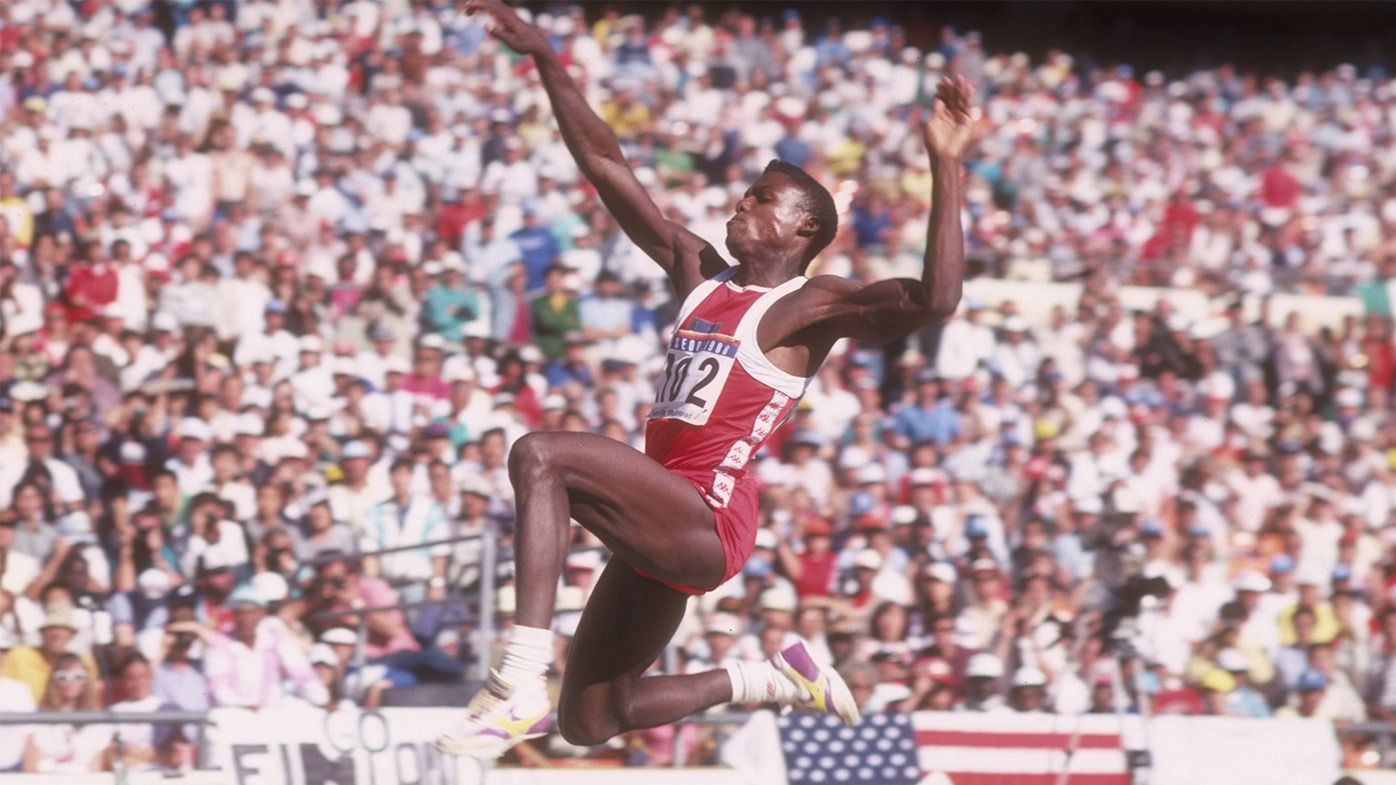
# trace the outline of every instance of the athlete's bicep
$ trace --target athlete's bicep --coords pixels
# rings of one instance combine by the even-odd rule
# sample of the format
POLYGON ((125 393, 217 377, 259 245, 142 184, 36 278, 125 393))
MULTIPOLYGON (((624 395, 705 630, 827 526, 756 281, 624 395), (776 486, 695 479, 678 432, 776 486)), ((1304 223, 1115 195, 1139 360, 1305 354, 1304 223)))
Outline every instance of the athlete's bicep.
POLYGON ((606 159, 600 162, 593 162, 584 173, 596 189, 605 207, 616 219, 622 230, 641 250, 667 271, 672 269, 675 263, 678 237, 674 233, 674 226, 663 214, 625 162, 606 159))
POLYGON ((936 311, 922 282, 908 278, 893 278, 866 285, 829 276, 814 278, 806 288, 809 292, 809 303, 805 304, 807 325, 831 339, 849 338, 868 343, 885 343, 902 338, 925 326, 950 316, 936 311))

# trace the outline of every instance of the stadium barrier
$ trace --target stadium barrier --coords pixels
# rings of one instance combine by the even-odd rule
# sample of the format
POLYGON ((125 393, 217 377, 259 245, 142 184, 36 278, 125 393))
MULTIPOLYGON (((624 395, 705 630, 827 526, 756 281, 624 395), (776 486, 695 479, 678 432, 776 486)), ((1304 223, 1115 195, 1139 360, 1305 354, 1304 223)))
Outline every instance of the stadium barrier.
POLYGON ((1310 719, 1260 719, 1163 715, 1146 720, 1136 715, 1059 715, 1005 712, 913 713, 909 715, 871 715, 858 728, 846 729, 828 716, 796 715, 778 720, 754 714, 752 724, 734 734, 732 749, 724 749, 723 762, 741 771, 748 782, 786 782, 795 785, 828 781, 862 785, 884 782, 927 782, 982 785, 1124 785, 1133 781, 1157 785, 1332 785, 1341 774, 1342 755, 1333 723, 1310 719))
POLYGON ((1338 727, 1338 737, 1344 743, 1346 757, 1350 763, 1357 763, 1365 767, 1396 768, 1396 724, 1377 721, 1367 721, 1355 723, 1346 723, 1338 727))
MULTIPOLYGON (((1143 722, 1138 717, 915 712, 911 715, 874 715, 848 734, 875 741, 901 734, 915 745, 914 761, 927 776, 950 774, 951 781, 971 773, 996 773, 1030 783, 1070 772, 1070 782, 1122 777, 1139 759, 1151 761, 1145 780, 1151 785, 1271 785, 1300 782, 1327 785, 1338 778, 1340 753, 1333 724, 1316 720, 1162 716, 1143 722), (1137 746, 1148 750, 1146 759, 1130 753, 1137 746)), ((159 782, 195 785, 303 785, 334 782, 339 785, 582 785, 593 783, 650 785, 655 768, 619 768, 614 761, 551 761, 537 768, 487 768, 475 761, 438 754, 430 744, 441 728, 459 718, 457 709, 427 708, 344 709, 331 713, 304 704, 288 703, 271 710, 218 709, 208 713, 113 714, 108 712, 0 714, 0 727, 46 723, 148 724, 159 721, 210 725, 203 762, 217 770, 170 773, 132 771, 125 775, 128 785, 159 782)), ((798 715, 778 721, 768 712, 695 717, 680 723, 732 730, 730 744, 722 744, 721 759, 729 768, 689 768, 676 759, 676 767, 663 769, 664 783, 719 785, 777 784, 798 781, 798 762, 783 753, 808 725, 804 738, 818 740, 826 716, 798 715)), ((0 785, 113 783, 113 773, 86 775, 0 775, 0 785)), ((1364 785, 1378 785, 1380 771, 1357 774, 1364 785)))
POLYGON ((1344 774, 1358 781, 1359 785, 1396 785, 1396 772, 1365 769, 1349 769, 1344 771, 1344 774))

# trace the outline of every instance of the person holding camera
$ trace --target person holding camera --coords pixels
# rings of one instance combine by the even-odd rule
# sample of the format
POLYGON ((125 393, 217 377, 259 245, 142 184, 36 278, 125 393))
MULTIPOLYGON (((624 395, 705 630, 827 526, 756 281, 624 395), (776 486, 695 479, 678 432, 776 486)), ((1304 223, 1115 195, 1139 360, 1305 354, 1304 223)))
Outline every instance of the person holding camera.
MULTIPOLYGON (((214 632, 198 622, 194 603, 173 600, 170 609, 170 620, 164 627, 159 658, 153 661, 151 692, 163 704, 185 712, 206 712, 210 707, 209 692, 200 657, 206 649, 206 642, 213 638, 214 632)), ((192 724, 179 727, 180 738, 187 744, 198 739, 198 727, 192 724)))
POLYGON ((214 563, 231 567, 239 571, 244 571, 248 568, 250 556, 242 527, 226 518, 225 503, 211 492, 201 492, 190 501, 186 527, 182 533, 185 541, 181 549, 184 575, 194 575, 201 560, 205 564, 214 563))
POLYGON ((370 609, 398 606, 401 598, 384 579, 360 574, 356 561, 349 558, 332 558, 335 554, 327 553, 321 557, 331 559, 320 564, 314 579, 306 591, 306 612, 303 617, 312 631, 322 633, 335 628, 359 629, 361 618, 366 634, 364 652, 368 661, 387 666, 389 679, 397 686, 408 686, 424 682, 456 681, 464 674, 464 664, 435 647, 423 648, 413 636, 402 611, 398 609, 363 613, 370 609))

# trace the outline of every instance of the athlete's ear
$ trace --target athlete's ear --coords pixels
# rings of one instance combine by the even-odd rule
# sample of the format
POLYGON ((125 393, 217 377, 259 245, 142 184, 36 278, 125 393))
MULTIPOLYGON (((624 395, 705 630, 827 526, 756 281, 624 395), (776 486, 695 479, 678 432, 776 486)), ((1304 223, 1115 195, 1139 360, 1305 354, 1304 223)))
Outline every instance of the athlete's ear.
POLYGON ((801 219, 797 228, 797 236, 804 237, 811 237, 819 231, 820 227, 820 220, 812 213, 806 212, 801 219))

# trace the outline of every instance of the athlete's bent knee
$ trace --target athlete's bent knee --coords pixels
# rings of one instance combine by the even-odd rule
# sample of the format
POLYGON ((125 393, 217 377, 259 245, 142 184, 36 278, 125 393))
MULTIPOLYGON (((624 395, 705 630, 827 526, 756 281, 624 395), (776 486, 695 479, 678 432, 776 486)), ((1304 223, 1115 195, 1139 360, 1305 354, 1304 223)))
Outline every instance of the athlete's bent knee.
POLYGON ((558 716, 558 729, 563 738, 570 744, 577 746, 595 746, 605 743, 622 731, 615 723, 603 721, 593 717, 585 717, 577 713, 560 710, 558 716))
POLYGON ((513 481, 530 474, 548 470, 554 462, 555 450, 550 436, 545 433, 534 432, 526 434, 517 440, 510 452, 508 460, 508 472, 513 481))

